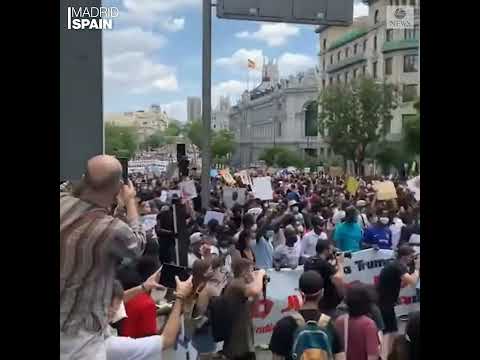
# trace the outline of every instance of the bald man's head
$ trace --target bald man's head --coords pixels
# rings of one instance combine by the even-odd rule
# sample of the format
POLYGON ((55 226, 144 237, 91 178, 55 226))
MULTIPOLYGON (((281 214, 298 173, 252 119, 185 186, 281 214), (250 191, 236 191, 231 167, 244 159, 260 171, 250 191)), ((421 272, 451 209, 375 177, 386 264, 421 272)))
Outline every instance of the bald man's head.
POLYGON ((87 167, 85 175, 85 182, 88 187, 97 192, 118 192, 121 182, 120 184, 122 173, 122 167, 119 161, 115 157, 107 155, 100 155, 92 158, 87 162, 87 167))

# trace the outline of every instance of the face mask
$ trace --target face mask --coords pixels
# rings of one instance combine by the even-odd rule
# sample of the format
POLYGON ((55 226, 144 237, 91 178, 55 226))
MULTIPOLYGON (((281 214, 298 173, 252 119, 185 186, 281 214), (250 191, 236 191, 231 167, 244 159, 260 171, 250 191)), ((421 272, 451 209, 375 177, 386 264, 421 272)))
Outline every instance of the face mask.
POLYGON ((292 207, 292 211, 296 213, 300 210, 299 209, 297 206, 293 206, 295 207, 292 207))
POLYGON ((251 227, 251 231, 255 232, 257 229, 257 225, 255 224, 251 227))
POLYGON ((372 217, 370 221, 372 224, 376 224, 378 222, 378 218, 375 216, 373 217, 372 217))
POLYGON ((305 232, 304 231, 304 227, 300 225, 300 226, 297 227, 297 231, 301 233, 305 232))
POLYGON ((270 230, 266 232, 266 237, 270 239, 273 238, 274 234, 274 233, 275 232, 270 230))
POLYGON ((389 222, 389 218, 387 217, 382 217, 381 216, 380 221, 383 225, 387 225, 389 222))
POLYGON ((254 239, 252 240, 250 240, 249 243, 249 247, 251 248, 255 247, 256 243, 256 240, 254 239))
POLYGON ((219 251, 219 253, 223 255, 227 253, 228 252, 228 248, 221 248, 220 246, 219 251))

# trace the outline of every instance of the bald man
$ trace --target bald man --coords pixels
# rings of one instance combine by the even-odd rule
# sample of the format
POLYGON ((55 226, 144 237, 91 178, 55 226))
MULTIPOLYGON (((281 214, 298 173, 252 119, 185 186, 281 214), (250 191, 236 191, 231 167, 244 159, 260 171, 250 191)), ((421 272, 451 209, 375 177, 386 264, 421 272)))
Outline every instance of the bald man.
POLYGON ((122 167, 118 160, 111 156, 102 155, 94 157, 88 161, 85 175, 75 196, 61 192, 60 199, 60 336, 61 341, 60 356, 61 360, 73 359, 106 360, 106 353, 103 334, 108 323, 107 310, 111 300, 116 265, 124 258, 135 258, 142 254, 146 241, 145 232, 140 222, 135 200, 136 193, 132 183, 122 184, 122 167), (110 215, 112 206, 117 199, 126 208, 126 222, 110 215))

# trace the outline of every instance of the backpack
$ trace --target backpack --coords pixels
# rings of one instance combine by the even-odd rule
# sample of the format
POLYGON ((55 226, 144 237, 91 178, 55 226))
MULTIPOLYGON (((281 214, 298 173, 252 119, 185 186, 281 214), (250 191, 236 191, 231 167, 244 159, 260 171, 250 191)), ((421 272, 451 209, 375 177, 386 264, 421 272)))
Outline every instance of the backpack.
MULTIPOLYGON (((311 321, 305 322, 303 319, 303 325, 300 326, 295 333, 292 349, 292 360, 332 360, 333 356, 330 336, 327 327, 330 322, 331 318, 324 314, 322 314, 317 322, 311 321)), ((299 314, 298 314, 302 321, 303 317, 299 314)))

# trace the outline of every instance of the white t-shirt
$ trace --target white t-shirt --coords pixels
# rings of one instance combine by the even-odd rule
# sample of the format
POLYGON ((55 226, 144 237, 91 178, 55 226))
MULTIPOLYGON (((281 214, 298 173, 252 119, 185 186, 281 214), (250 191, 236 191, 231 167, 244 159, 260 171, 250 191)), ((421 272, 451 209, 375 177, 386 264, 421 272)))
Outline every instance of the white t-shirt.
POLYGON ((392 233, 392 249, 396 249, 400 240, 402 227, 406 226, 405 225, 402 221, 402 220, 398 218, 394 218, 394 223, 389 227, 392 233))
POLYGON ((107 354, 107 360, 162 360, 163 342, 163 336, 157 335, 136 339, 127 337, 113 336, 108 337, 105 341, 107 354))
POLYGON ((316 234, 315 231, 311 231, 305 235, 301 241, 301 249, 300 256, 307 257, 311 257, 316 255, 316 246, 319 239, 326 240, 328 239, 327 234, 323 232, 319 235, 316 234))

